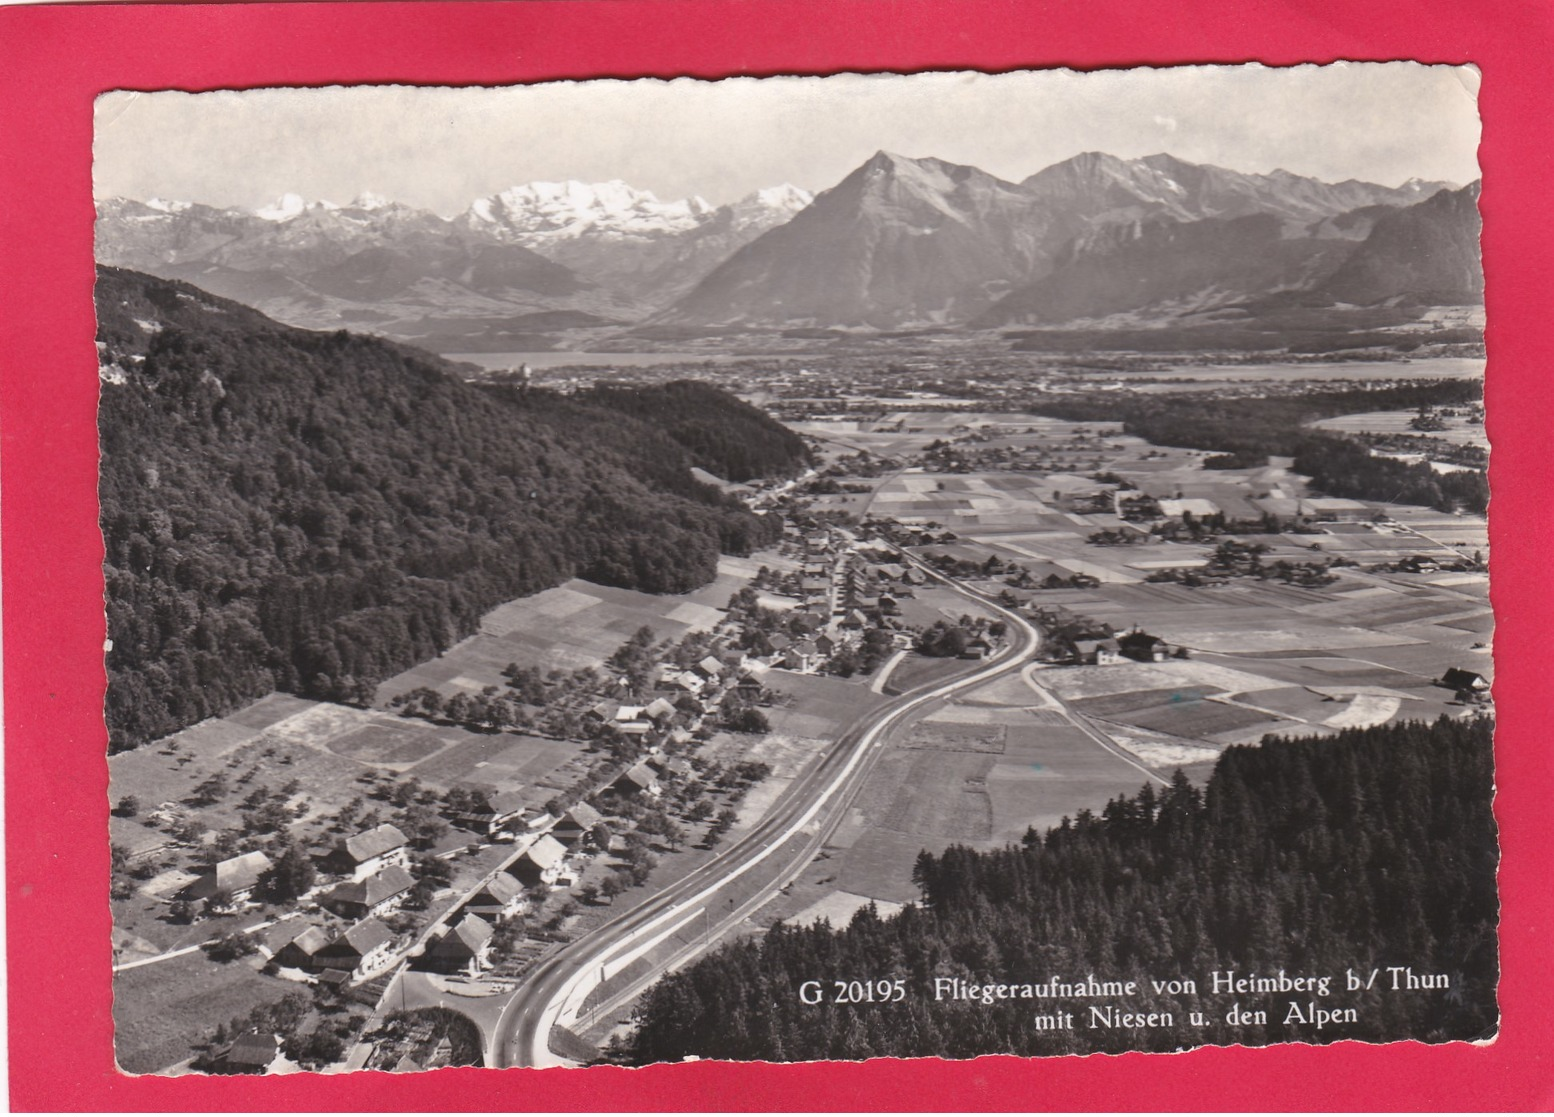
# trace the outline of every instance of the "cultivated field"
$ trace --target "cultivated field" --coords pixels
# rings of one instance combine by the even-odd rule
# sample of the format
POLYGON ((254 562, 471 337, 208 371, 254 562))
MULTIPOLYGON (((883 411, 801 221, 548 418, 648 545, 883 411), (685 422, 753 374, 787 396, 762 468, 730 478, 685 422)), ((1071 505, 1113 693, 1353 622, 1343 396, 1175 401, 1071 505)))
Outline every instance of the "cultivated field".
POLYGON ((218 964, 199 951, 167 962, 119 973, 114 980, 115 1051, 119 1067, 134 1074, 154 1073, 189 1057, 191 1036, 207 1035, 219 1024, 244 1015, 256 1005, 271 1003, 300 988, 295 983, 262 975, 248 959, 218 964))
POLYGON ((713 628, 722 618, 724 605, 762 565, 784 570, 794 564, 770 550, 747 558, 725 556, 720 560, 718 577, 706 587, 688 594, 657 596, 572 579, 561 586, 499 605, 483 618, 480 631, 440 656, 386 680, 376 691, 376 703, 384 706, 391 698, 427 686, 446 696, 502 683, 501 672, 509 663, 569 670, 600 665, 643 626, 651 628, 659 640, 678 640, 692 630, 713 628))
POLYGON ((1421 435, 1462 445, 1476 446, 1487 449, 1489 445, 1483 422, 1472 423, 1462 414, 1440 418, 1445 425, 1443 430, 1420 431, 1414 429, 1410 424, 1417 412, 1402 410, 1362 413, 1320 420, 1310 424, 1313 428, 1344 433, 1363 433, 1416 436, 1421 435))

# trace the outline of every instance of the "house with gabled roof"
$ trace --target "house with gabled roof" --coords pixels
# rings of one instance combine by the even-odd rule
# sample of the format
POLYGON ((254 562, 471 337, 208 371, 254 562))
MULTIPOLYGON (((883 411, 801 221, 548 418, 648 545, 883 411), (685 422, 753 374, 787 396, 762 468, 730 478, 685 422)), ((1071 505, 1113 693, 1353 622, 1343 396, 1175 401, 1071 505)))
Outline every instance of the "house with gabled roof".
POLYGON ((599 822, 603 821, 603 816, 594 808, 585 802, 579 802, 571 807, 563 816, 552 832, 557 839, 569 845, 573 844, 586 837, 599 822))
POLYGON ((392 957, 394 936, 388 927, 375 918, 370 918, 352 926, 314 954, 314 962, 316 966, 344 971, 359 979, 370 975, 385 966, 392 957))
POLYGON ((359 919, 388 914, 400 908, 415 886, 416 880, 403 865, 392 864, 380 872, 362 881, 348 881, 334 887, 320 897, 320 905, 346 918, 359 919))
POLYGON ((448 926, 428 940, 421 962, 421 967, 442 973, 463 973, 473 978, 490 965, 491 940, 494 932, 492 925, 474 914, 467 914, 455 925, 448 926))
POLYGON ((732 689, 734 694, 751 703, 757 702, 765 691, 765 687, 761 678, 753 674, 746 674, 741 676, 732 689))
POLYGON ((658 685, 662 688, 668 690, 685 692, 692 695, 699 694, 706 684, 704 680, 693 672, 680 670, 675 668, 668 668, 659 677, 658 685))
POLYGON ((1460 693, 1465 691, 1475 694, 1487 693, 1491 688, 1491 682, 1482 674, 1453 666, 1445 672, 1441 679, 1441 685, 1460 693))
POLYGON ((671 720, 676 716, 678 712, 675 705, 662 696, 651 701, 642 711, 642 715, 653 722, 662 724, 671 720))
POLYGON ((1075 661, 1084 665, 1111 665, 1123 662, 1123 656, 1117 640, 1108 638, 1099 640, 1091 639, 1077 640, 1073 642, 1075 661))
POLYGON ((473 790, 462 807, 448 812, 449 820, 459 827, 489 836, 505 831, 514 832, 524 825, 524 817, 528 811, 528 795, 521 789, 515 788, 502 791, 486 790, 473 790))
POLYGON ((783 654, 782 665, 790 670, 806 673, 816 670, 823 657, 822 657, 814 640, 804 640, 793 645, 783 654))
POLYGON ((665 778, 673 777, 678 779, 689 780, 694 777, 695 773, 690 763, 682 757, 667 757, 648 761, 651 766, 655 769, 665 778))
POLYGON ((1135 628, 1134 630, 1117 638, 1117 643, 1123 656, 1141 662, 1162 662, 1168 658, 1170 651, 1168 644, 1164 640, 1135 628))
POLYGON ((241 1074, 263 1074, 268 1072, 279 1054, 279 1045, 275 1035, 255 1032, 248 1032, 234 1040, 222 1061, 222 1068, 226 1073, 241 1074))
POLYGON ((510 871, 519 880, 528 885, 552 885, 563 872, 566 849, 553 835, 545 834, 536 839, 514 863, 510 871))
POLYGON ((272 864, 268 855, 261 851, 254 851, 220 861, 179 892, 177 898, 192 901, 204 901, 221 894, 227 895, 235 905, 248 901, 263 874, 269 871, 272 864))
POLYGON ((348 875, 355 881, 364 880, 392 864, 408 867, 409 856, 406 836, 394 825, 386 823, 342 840, 324 859, 324 866, 328 871, 348 875))
POLYGON ((279 966, 312 972, 317 969, 316 958, 319 951, 329 944, 329 935, 322 929, 315 926, 308 926, 303 929, 274 953, 272 960, 279 966))
POLYGON ((719 679, 725 670, 725 665, 713 655, 707 655, 691 668, 695 673, 710 681, 715 681, 719 679))
POLYGON ((509 872, 500 871, 474 892, 460 909, 465 914, 474 915, 490 923, 500 922, 519 914, 525 908, 525 890, 523 884, 509 872))
POLYGON ((642 794, 654 798, 662 792, 654 773, 645 761, 635 765, 623 773, 612 783, 611 788, 621 794, 628 795, 642 794))

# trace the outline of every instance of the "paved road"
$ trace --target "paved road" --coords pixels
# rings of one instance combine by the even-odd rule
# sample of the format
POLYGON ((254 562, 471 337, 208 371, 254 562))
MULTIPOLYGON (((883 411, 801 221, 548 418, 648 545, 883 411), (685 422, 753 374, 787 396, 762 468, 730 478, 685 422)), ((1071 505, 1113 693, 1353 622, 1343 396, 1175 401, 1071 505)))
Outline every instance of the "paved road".
POLYGON ((551 1027, 574 1025, 582 1015, 584 1001, 597 986, 649 953, 679 931, 703 929, 703 939, 657 962, 614 1000, 630 997, 668 969, 688 962, 711 940, 713 925, 720 931, 759 906, 810 862, 863 784, 875 756, 893 728, 933 704, 1021 669, 1039 644, 1040 633, 1024 618, 987 597, 928 570, 929 574, 1005 618, 1011 641, 992 661, 970 662, 958 678, 917 688, 865 716, 844 732, 818 765, 793 783, 766 819, 721 854, 634 909, 619 916, 550 957, 528 976, 502 1014, 488 1057, 497 1066, 547 1066, 561 1062, 548 1049, 551 1027), (740 894, 731 905, 719 892, 740 879, 759 885, 754 896, 740 894))

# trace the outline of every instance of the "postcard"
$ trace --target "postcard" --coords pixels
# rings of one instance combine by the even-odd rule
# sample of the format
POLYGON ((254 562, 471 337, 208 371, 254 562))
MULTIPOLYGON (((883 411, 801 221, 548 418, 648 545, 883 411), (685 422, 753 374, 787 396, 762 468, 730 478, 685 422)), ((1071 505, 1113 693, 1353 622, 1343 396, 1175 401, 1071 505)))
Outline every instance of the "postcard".
POLYGON ((566 82, 504 88, 367 87, 105 94, 97 101, 95 163, 117 1060, 131 1074, 323 1071, 1150 1051, 1294 1042, 1488 1041, 1498 1021, 1484 362, 1475 69, 1404 62, 1310 66, 566 82))
POLYGON ((1524 157, 1548 127, 1516 115, 1538 38, 1440 13, 1342 35, 1270 9, 1261 49, 1206 17, 1197 47, 1141 52, 1167 28, 1012 23, 1006 5, 907 3, 920 17, 889 27, 867 7, 621 3, 606 5, 110 6, 7 11, 18 152, 5 175, 4 610, 11 1104, 18 1109, 1279 1108, 1545 1104, 1547 847, 1539 720, 1542 240, 1524 157), (693 42, 662 20, 722 11, 693 42))

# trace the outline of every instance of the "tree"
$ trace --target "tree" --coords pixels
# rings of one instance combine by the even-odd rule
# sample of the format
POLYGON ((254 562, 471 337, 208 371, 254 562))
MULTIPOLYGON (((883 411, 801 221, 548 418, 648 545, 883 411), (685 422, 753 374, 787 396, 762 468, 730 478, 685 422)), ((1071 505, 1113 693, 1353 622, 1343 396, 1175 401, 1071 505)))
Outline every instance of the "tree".
POLYGON ((764 713, 753 707, 743 707, 728 722, 728 728, 736 732, 745 733, 765 733, 770 731, 770 723, 764 713))
POLYGON ((590 832, 590 838, 594 846, 600 850, 607 851, 610 847, 613 836, 609 826, 601 820, 593 826, 590 832))
POLYGON ((216 961, 226 962, 253 955, 258 952, 258 945, 250 935, 242 932, 231 932, 205 945, 204 949, 209 957, 216 961))
POLYGON ((276 902, 286 902, 296 899, 312 888, 317 875, 312 859, 294 843, 287 840, 269 870, 261 877, 260 886, 267 898, 276 902))
POLYGON ((342 1038, 321 1026, 305 1034, 288 1036, 284 1046, 287 1057, 296 1062, 315 1068, 338 1062, 345 1055, 345 1046, 342 1038))
POLYGON ((227 913, 233 908, 235 901, 231 892, 225 889, 218 889, 205 899, 203 906, 203 914, 209 916, 227 913))
POLYGON ((450 883, 452 876, 452 869, 445 860, 430 854, 420 853, 413 855, 410 870, 418 879, 436 887, 443 887, 450 883))
POLYGON ((219 772, 209 777, 194 788, 191 793, 192 800, 198 805, 208 805, 228 795, 228 784, 224 775, 219 772))
POLYGON ((140 801, 135 795, 126 795, 118 800, 115 813, 121 817, 128 818, 133 818, 138 815, 140 808, 140 801))
POLYGON ((678 850, 684 842, 685 836, 685 831, 679 824, 672 820, 667 820, 662 831, 662 835, 671 849, 678 850))
POLYGON ((129 866, 128 848, 115 843, 110 846, 111 861, 110 874, 111 887, 110 892, 112 899, 125 899, 133 895, 134 887, 128 874, 129 866))
POLYGON ((970 641, 970 636, 966 629, 941 620, 931 625, 920 635, 915 648, 920 654, 933 657, 956 657, 963 653, 970 641))
POLYGON ((618 870, 608 876, 601 882, 600 891, 605 898, 613 903, 614 899, 629 889, 629 880, 618 870))

